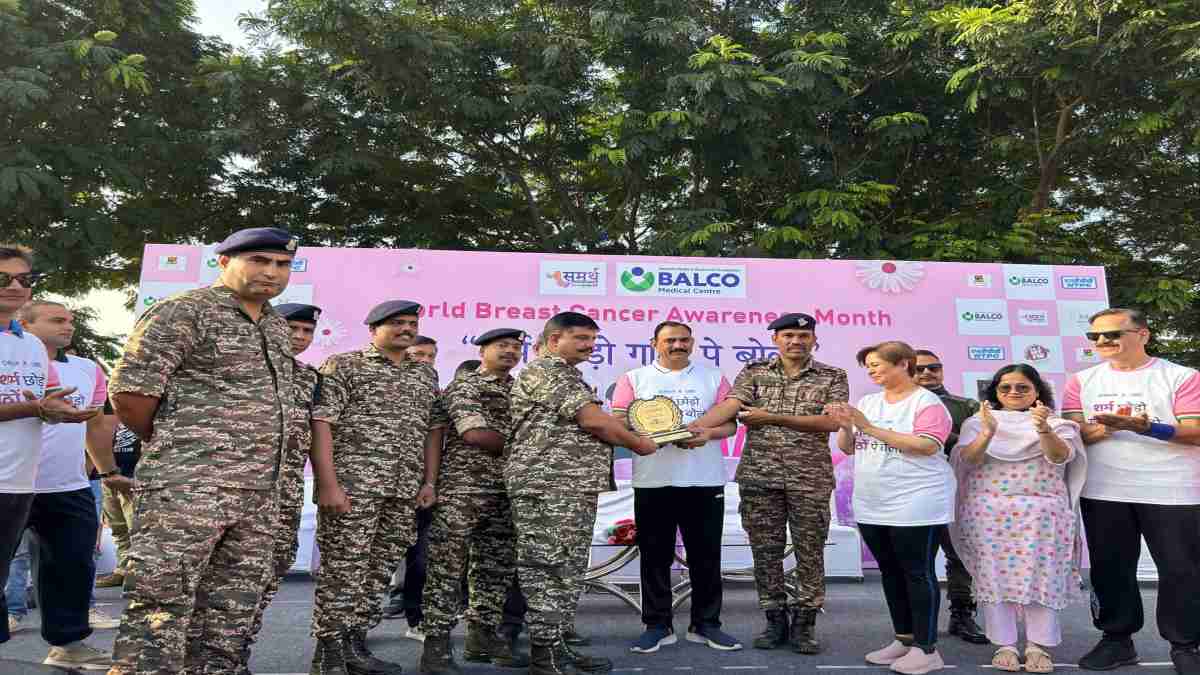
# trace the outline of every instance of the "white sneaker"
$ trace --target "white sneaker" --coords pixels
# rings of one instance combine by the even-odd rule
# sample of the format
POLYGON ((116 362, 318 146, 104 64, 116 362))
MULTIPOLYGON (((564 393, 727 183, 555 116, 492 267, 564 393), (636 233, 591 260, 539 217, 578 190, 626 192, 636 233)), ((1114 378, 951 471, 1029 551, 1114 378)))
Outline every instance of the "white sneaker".
POLYGON ((30 626, 23 625, 24 617, 17 617, 13 615, 8 615, 8 628, 10 635, 15 634, 23 630, 27 630, 30 626))
POLYGON ((878 650, 869 653, 865 656, 865 660, 869 663, 877 665, 890 665, 903 657, 909 653, 910 647, 905 646, 896 639, 886 646, 878 650))
POLYGON ((110 653, 91 647, 80 640, 66 645, 52 647, 43 663, 45 665, 84 670, 108 670, 112 660, 110 653))
POLYGON ((936 650, 928 654, 918 647, 912 647, 908 653, 890 665, 892 671, 906 675, 924 675, 930 672, 943 669, 945 665, 941 656, 936 650))
POLYGON ((404 637, 420 642, 424 643, 426 637, 419 625, 415 627, 409 627, 406 631, 404 637))
POLYGON ((119 628, 121 622, 119 618, 116 618, 97 608, 94 607, 89 610, 89 625, 94 629, 114 629, 119 628))

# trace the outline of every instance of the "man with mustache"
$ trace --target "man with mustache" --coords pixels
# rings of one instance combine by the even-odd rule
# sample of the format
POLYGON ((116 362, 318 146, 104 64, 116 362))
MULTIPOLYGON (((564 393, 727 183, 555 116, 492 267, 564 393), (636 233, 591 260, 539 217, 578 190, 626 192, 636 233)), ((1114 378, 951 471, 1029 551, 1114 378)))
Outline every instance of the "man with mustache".
MULTIPOLYGON (((948 528, 942 528, 939 543, 946 557, 947 593, 950 605, 950 620, 947 632, 971 644, 986 644, 989 640, 975 620, 976 604, 972 590, 972 577, 954 548, 948 528)), ((917 349, 914 382, 937 395, 950 414, 953 428, 944 445, 944 451, 948 456, 957 443, 959 432, 963 423, 979 411, 980 405, 977 400, 952 395, 944 385, 944 369, 939 357, 931 351, 924 349, 917 349)))
POLYGON ((607 491, 611 478, 612 445, 620 444, 643 456, 658 450, 653 440, 630 432, 621 420, 603 411, 592 387, 586 383, 577 367, 591 356, 600 327, 586 314, 565 311, 552 317, 545 326, 545 355, 528 363, 513 385, 511 404, 513 432, 506 450, 509 454, 503 475, 512 506, 517 535, 517 564, 521 587, 528 599, 528 621, 532 647, 530 675, 559 675, 612 670, 611 660, 581 654, 564 642, 565 622, 573 615, 580 593, 579 579, 588 563, 599 492, 607 491))
MULTIPOLYGON (((289 421, 289 432, 287 452, 282 462, 277 489, 278 503, 278 518, 274 535, 274 570, 267 578, 266 585, 242 654, 243 658, 239 675, 249 675, 250 646, 261 629, 264 612, 277 593, 281 581, 295 562, 304 496, 304 468, 311 449, 311 415, 315 400, 319 397, 321 376, 314 367, 295 359, 294 370, 294 403, 289 421)), ((299 303, 288 303, 277 306, 276 310, 288 323, 293 357, 297 357, 311 346, 321 311, 317 306, 299 303)))
POLYGON ((404 551, 415 542, 415 509, 430 506, 436 501, 435 484, 441 457, 445 415, 437 401, 437 375, 431 366, 408 359, 406 351, 418 333, 420 305, 406 300, 393 300, 378 304, 363 321, 370 329, 371 341, 365 349, 330 356, 320 368, 323 379, 320 399, 313 411, 313 455, 316 464, 331 457, 334 479, 317 481, 317 501, 319 506, 317 540, 323 559, 315 595, 312 631, 318 642, 310 670, 311 675, 381 675, 401 672, 401 666, 375 658, 366 646, 366 633, 382 619, 381 595, 404 551))
POLYGON ((755 649, 773 649, 785 644, 799 654, 818 654, 822 648, 814 633, 815 620, 824 603, 824 549, 830 523, 829 499, 835 483, 827 435, 839 429, 836 420, 824 414, 825 404, 848 401, 848 379, 844 370, 818 362, 811 356, 817 345, 814 317, 803 313, 787 313, 769 324, 779 357, 749 362, 735 380, 728 398, 692 425, 698 428, 711 428, 737 418, 750 429, 735 478, 740 485, 740 510, 743 526, 751 545, 758 598, 767 620, 766 629, 753 640, 755 649), (797 596, 789 602, 782 565, 790 528, 796 563, 797 596))
POLYGON ((216 285, 179 294, 153 304, 139 321, 112 376, 109 391, 118 418, 146 442, 137 470, 137 528, 129 555, 129 600, 114 648, 112 675, 237 672, 272 558, 271 542, 276 512, 275 487, 287 442, 287 428, 293 402, 293 366, 288 326, 268 301, 286 289, 299 240, 278 228, 255 228, 234 233, 216 248, 221 274, 216 285))
POLYGON ((503 482, 504 451, 511 429, 509 398, 513 382, 510 372, 520 361, 525 335, 520 329, 503 328, 486 331, 472 342, 479 347, 481 366, 459 374, 441 396, 451 422, 437 484, 439 496, 429 534, 428 576, 424 596, 424 648, 420 663, 420 674, 458 673, 450 643, 450 632, 460 604, 460 580, 470 558, 468 626, 464 656, 467 661, 489 662, 506 667, 527 667, 528 659, 513 652, 508 641, 497 636, 507 591, 515 580, 515 534, 511 505, 503 482))
MULTIPOLYGON (((672 620, 671 568, 674 561, 677 529, 682 533, 692 585, 691 616, 686 639, 720 650, 739 650, 741 642, 720 630, 720 612, 722 604, 721 545, 725 510, 724 489, 726 474, 720 439, 736 433, 736 423, 730 421, 714 429, 697 429, 693 438, 633 459, 634 509, 640 558, 644 633, 629 649, 636 653, 651 653, 676 642, 672 620)), ((658 355, 655 363, 627 372, 618 379, 613 397, 613 414, 624 418, 635 399, 671 398, 682 412, 684 423, 691 423, 725 399, 732 387, 718 369, 689 360, 695 344, 690 326, 668 320, 656 326, 651 343, 658 355)))

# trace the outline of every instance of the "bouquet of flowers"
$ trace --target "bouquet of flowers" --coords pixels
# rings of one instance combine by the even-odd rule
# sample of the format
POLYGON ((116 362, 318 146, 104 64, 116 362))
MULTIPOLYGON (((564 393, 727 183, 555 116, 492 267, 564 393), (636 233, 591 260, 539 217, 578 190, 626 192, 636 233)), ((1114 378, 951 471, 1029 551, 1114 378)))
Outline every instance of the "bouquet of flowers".
POLYGON ((605 535, 608 544, 615 545, 634 545, 636 542, 636 527, 633 519, 626 518, 617 521, 605 529, 605 535))

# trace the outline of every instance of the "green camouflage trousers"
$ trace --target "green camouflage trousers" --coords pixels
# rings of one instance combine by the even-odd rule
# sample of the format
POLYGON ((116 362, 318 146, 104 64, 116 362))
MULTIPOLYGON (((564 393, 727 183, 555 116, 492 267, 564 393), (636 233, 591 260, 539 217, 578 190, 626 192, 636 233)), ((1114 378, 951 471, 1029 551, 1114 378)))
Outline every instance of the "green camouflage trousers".
POLYGON ((763 610, 786 608, 789 603, 784 577, 784 559, 789 529, 797 567, 793 571, 796 584, 796 593, 791 602, 792 606, 816 610, 823 606, 825 593, 824 566, 824 550, 830 524, 829 496, 812 495, 811 491, 758 488, 751 485, 741 485, 739 513, 750 544, 754 562, 754 574, 760 606, 763 610))
POLYGON ((277 521, 273 529, 273 573, 268 577, 261 601, 255 615, 248 642, 252 643, 262 627, 263 617, 266 609, 278 592, 281 580, 288 572, 296 560, 299 530, 304 498, 303 466, 298 474, 289 472, 281 476, 278 493, 278 508, 277 521))
POLYGON ((114 647, 111 675, 155 675, 181 673, 203 675, 235 672, 241 662, 240 653, 248 637, 271 566, 271 547, 262 545, 272 537, 276 504, 272 492, 206 485, 172 487, 141 492, 136 497, 134 525, 126 582, 129 600, 114 647))
POLYGON ((582 576, 587 569, 597 509, 597 494, 524 494, 511 497, 514 522, 517 532, 517 566, 520 585, 528 600, 527 622, 531 641, 545 645, 557 640, 564 625, 573 621, 582 588, 582 576))
POLYGON ((514 583, 516 572, 516 536, 509 499, 505 493, 440 494, 434 511, 429 537, 427 581, 424 590, 422 627, 427 635, 446 635, 451 630, 460 602, 460 580, 469 563, 468 580, 470 606, 467 613, 468 620, 490 626, 498 626, 502 620, 502 611, 508 589, 514 583))
POLYGON ((312 633, 316 638, 330 638, 350 632, 370 630, 382 620, 381 593, 387 588, 392 572, 408 548, 416 541, 415 518, 415 502, 413 497, 378 497, 351 494, 350 498, 351 508, 349 513, 334 517, 319 514, 316 538, 321 554, 321 566, 315 594, 312 633))

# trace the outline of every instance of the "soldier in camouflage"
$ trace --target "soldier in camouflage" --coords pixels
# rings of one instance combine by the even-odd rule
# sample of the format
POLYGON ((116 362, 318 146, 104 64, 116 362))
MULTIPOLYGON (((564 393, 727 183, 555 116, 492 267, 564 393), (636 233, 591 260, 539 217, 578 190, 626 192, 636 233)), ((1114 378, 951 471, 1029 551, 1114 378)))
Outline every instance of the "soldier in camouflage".
POLYGON ((599 492, 605 491, 610 481, 612 445, 619 444, 641 454, 651 454, 658 449, 651 439, 630 432, 621 421, 603 411, 599 400, 576 366, 590 358, 600 328, 590 317, 576 312, 563 312, 552 317, 545 326, 546 355, 530 362, 518 376, 511 392, 512 435, 508 447, 510 454, 503 473, 517 532, 517 566, 521 587, 528 599, 528 621, 532 647, 531 675, 611 671, 611 660, 584 655, 565 644, 562 634, 564 617, 573 615, 574 590, 587 566, 599 492))
POLYGON ((401 672, 400 666, 377 659, 367 650, 366 633, 383 618, 380 596, 404 551, 415 541, 415 508, 431 506, 436 498, 434 488, 442 447, 445 417, 437 400, 437 375, 430 366, 407 359, 406 350, 417 333, 420 304, 397 300, 380 304, 369 313, 364 323, 370 327, 371 341, 366 349, 330 356, 321 367, 322 381, 321 397, 313 412, 313 459, 318 471, 317 500, 319 506, 317 540, 323 557, 315 595, 312 631, 318 642, 310 670, 311 675, 382 675, 401 672), (320 466, 331 460, 336 480, 323 480, 320 466))
POLYGON ((424 675, 458 673, 450 646, 450 633, 460 602, 460 581, 470 559, 468 627, 464 657, 469 661, 490 662, 507 667, 527 667, 528 659, 512 653, 509 643, 496 636, 507 592, 515 577, 515 532, 509 500, 503 483, 504 447, 511 430, 509 398, 513 380, 509 373, 520 361, 525 333, 518 329, 489 330, 473 341, 480 348, 481 366, 459 374, 442 395, 442 402, 451 422, 437 482, 438 498, 430 531, 428 575, 424 595, 424 648, 419 671, 424 675))
MULTIPOLYGON (((321 376, 316 368, 294 359, 294 403, 288 431, 287 451, 282 462, 277 488, 278 516, 274 536, 274 572, 269 576, 244 649, 241 675, 249 675, 250 646, 261 629, 264 612, 278 591, 280 582, 295 562, 304 494, 304 469, 311 446, 311 414, 314 402, 319 396, 321 376)), ((313 305, 293 303, 276 306, 276 311, 287 321, 290 331, 290 343, 293 356, 299 356, 311 345, 321 310, 313 305)))
POLYGON ((274 490, 285 448, 295 386, 287 324, 268 302, 286 288, 298 240, 277 228, 257 228, 234 233, 217 247, 221 276, 215 286, 182 293, 154 304, 139 321, 112 376, 110 391, 117 416, 146 442, 137 471, 136 516, 126 588, 130 597, 115 645, 111 675, 234 673, 238 670, 271 563, 271 548, 261 544, 272 537, 275 520, 274 490))
POLYGON ((748 363, 738 376, 727 399, 696 422, 696 426, 713 427, 736 417, 750 429, 735 478, 739 485, 741 518, 752 549, 756 587, 761 608, 766 612, 767 628, 753 640, 755 648, 772 649, 787 644, 798 654, 818 654, 822 648, 814 633, 816 616, 825 602, 824 551, 831 518, 829 505, 834 479, 828 437, 839 425, 824 413, 825 404, 848 401, 849 392, 846 371, 813 360, 812 353, 817 347, 814 318, 804 313, 784 314, 768 326, 780 356, 748 363), (796 561, 795 576, 797 593, 789 605, 783 563, 789 529, 796 561))
MULTIPOLYGON (((955 550, 948 528, 943 528, 940 543, 946 558, 947 591, 950 607, 950 620, 947 632, 971 644, 986 644, 989 640, 975 619, 976 605, 973 595, 973 582, 970 574, 955 550)), ((952 430, 944 445, 945 452, 949 454, 957 443, 959 432, 964 421, 979 412, 980 403, 976 400, 953 395, 944 387, 944 369, 939 357, 931 351, 922 349, 916 351, 916 366, 915 383, 936 394, 946 407, 952 419, 952 430)))

